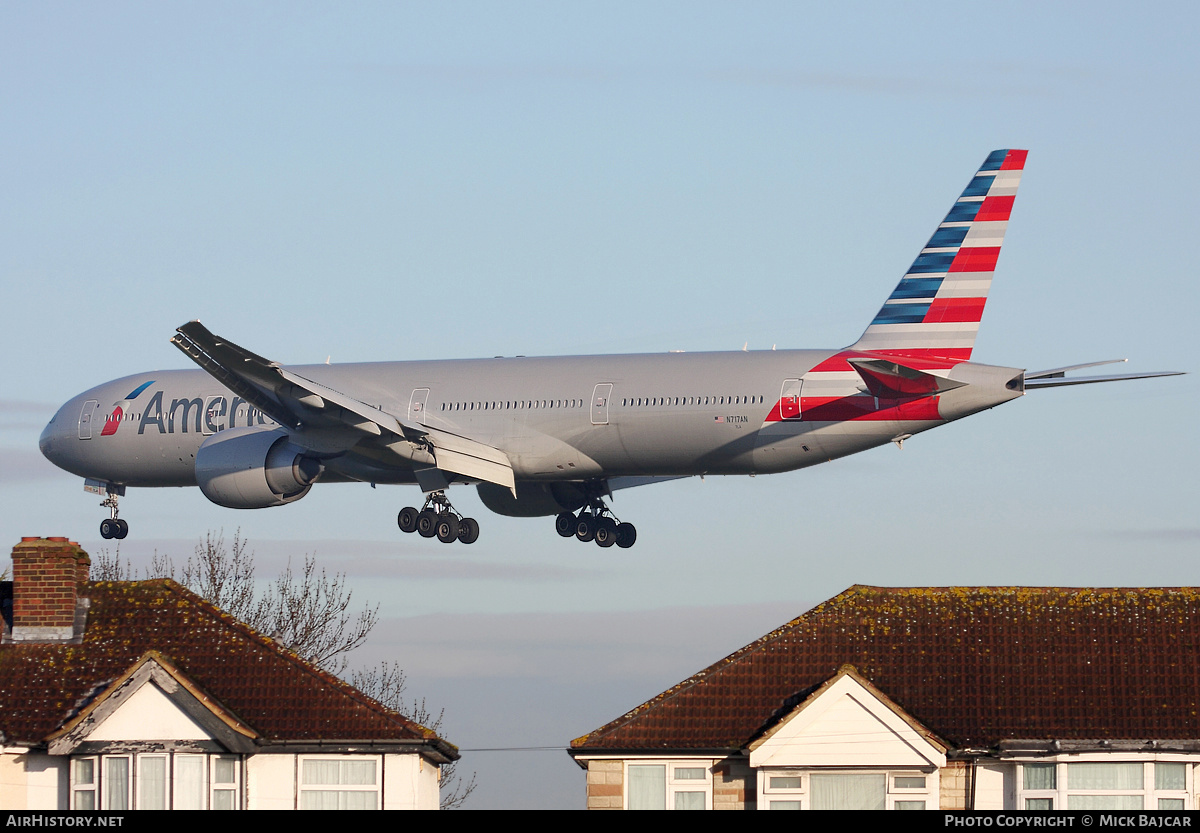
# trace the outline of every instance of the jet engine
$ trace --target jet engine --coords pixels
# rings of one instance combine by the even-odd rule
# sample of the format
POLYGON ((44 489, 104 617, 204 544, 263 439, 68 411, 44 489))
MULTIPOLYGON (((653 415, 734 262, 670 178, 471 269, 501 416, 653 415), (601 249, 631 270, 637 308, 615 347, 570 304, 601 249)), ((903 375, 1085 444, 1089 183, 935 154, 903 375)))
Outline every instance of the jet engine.
POLYGON ((556 483, 518 483, 515 498, 507 487, 489 483, 480 483, 477 487, 478 494, 487 508, 498 514, 515 517, 531 517, 557 515, 564 512, 574 512, 587 503, 587 496, 582 484, 566 482, 556 483))
POLYGON ((224 430, 209 437, 197 450, 195 461, 195 473, 197 484, 210 501, 228 508, 248 509, 284 505, 305 496, 324 469, 321 461, 290 441, 285 431, 257 427, 243 427, 224 430))

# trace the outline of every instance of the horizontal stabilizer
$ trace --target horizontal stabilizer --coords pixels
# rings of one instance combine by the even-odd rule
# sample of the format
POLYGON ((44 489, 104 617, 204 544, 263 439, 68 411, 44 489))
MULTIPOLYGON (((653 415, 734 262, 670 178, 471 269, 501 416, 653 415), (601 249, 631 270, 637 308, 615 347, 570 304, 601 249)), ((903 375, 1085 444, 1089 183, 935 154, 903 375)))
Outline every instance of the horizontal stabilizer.
POLYGON ((1025 380, 1059 377, 1063 377, 1065 373, 1077 370, 1117 363, 1123 363, 1128 361, 1128 359, 1119 359, 1115 360, 1106 360, 1061 367, 1038 371, 1025 372, 1025 380))
POLYGON ((857 371, 864 381, 869 392, 874 396, 884 398, 893 398, 911 396, 928 396, 965 386, 966 383, 955 381, 919 370, 885 359, 850 358, 846 361, 857 371))
POLYGON ((1025 378, 1025 390, 1063 386, 1162 377, 1180 375, 1185 375, 1184 372, 1171 371, 1167 372, 1155 372, 1067 378, 1060 376, 1025 378))

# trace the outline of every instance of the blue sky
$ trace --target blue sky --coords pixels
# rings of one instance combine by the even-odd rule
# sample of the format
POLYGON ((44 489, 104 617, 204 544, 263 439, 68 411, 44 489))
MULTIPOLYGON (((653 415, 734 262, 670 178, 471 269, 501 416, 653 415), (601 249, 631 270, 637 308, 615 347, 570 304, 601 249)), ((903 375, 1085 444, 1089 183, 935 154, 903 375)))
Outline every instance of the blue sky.
MULTIPOLYGON (((394 656, 408 668, 411 693, 447 706, 448 737, 465 748, 561 746, 850 584, 1195 585, 1198 369, 1194 319, 1197 302, 1197 16, 1190 4, 1071 4, 521 3, 216 3, 0 4, 0 276, 6 308, 0 405, 0 541, 63 534, 99 550, 97 500, 37 454, 36 435, 61 402, 98 382, 144 370, 188 366, 167 340, 188 319, 283 363, 609 352, 837 347, 854 341, 988 150, 1006 146, 1031 150, 974 358, 1029 369, 1128 356, 1124 370, 1188 370, 1189 377, 1043 392, 892 447, 790 475, 686 481, 619 493, 613 508, 640 530, 635 550, 602 550, 557 538, 550 521, 492 517, 469 489, 451 496, 484 527, 478 544, 446 548, 397 532, 395 511, 420 499, 415 489, 328 486, 283 509, 242 513, 210 505, 196 490, 131 491, 121 507, 133 530, 121 552, 141 564, 156 550, 184 558, 207 530, 240 528, 267 572, 312 550, 386 616, 361 662, 394 656)), ((582 777, 562 752, 470 754, 464 767, 481 773, 473 806, 582 807, 582 777)))

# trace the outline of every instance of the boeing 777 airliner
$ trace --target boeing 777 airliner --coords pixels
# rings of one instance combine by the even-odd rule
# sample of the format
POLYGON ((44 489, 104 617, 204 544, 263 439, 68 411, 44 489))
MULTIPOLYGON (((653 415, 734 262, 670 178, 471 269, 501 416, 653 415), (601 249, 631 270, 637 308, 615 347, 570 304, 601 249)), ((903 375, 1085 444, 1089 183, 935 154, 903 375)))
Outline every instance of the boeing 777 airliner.
POLYGON ((422 509, 404 508, 397 517, 400 529, 447 542, 475 542, 480 525, 456 512, 445 493, 452 484, 475 483, 483 503, 497 513, 515 516, 556 516, 559 535, 628 548, 637 538, 633 524, 619 522, 605 501, 615 489, 690 476, 767 474, 811 466, 908 437, 1021 396, 1035 388, 1166 375, 1170 372, 1068 378, 1067 373, 1108 361, 1034 372, 971 362, 972 350, 1026 158, 1025 150, 996 150, 987 158, 857 342, 843 349, 491 359, 283 367, 218 337, 197 322, 182 325, 171 341, 203 370, 140 373, 93 388, 64 404, 42 433, 39 446, 50 462, 85 478, 85 488, 103 495, 110 515, 100 524, 103 538, 125 538, 129 524, 118 516, 118 499, 128 487, 198 486, 209 500, 226 507, 249 509, 283 505, 303 498, 317 481, 417 484, 426 495, 422 509))

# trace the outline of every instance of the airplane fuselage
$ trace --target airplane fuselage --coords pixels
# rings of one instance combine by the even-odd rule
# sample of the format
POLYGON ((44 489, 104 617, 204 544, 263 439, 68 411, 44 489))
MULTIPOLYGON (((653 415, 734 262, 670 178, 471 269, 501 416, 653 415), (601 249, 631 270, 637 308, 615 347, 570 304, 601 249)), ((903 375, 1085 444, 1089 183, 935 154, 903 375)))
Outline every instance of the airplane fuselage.
MULTIPOLYGON (((939 372, 970 385, 935 396, 888 398, 871 397, 852 368, 829 369, 845 351, 786 350, 746 352, 511 358, 302 366, 293 371, 402 419, 470 437, 505 451, 518 481, 587 481, 608 478, 774 473, 814 465, 919 432, 1021 395, 1020 386, 1006 387, 1021 371, 965 362, 953 363, 939 372)), ((196 486, 194 460, 200 445, 219 431, 242 426, 275 426, 274 421, 200 370, 141 373, 96 387, 67 402, 47 427, 40 444, 48 459, 74 474, 123 486, 196 486)), ((381 483, 415 483, 412 464, 365 444, 327 455, 325 480, 357 480, 381 483)))

